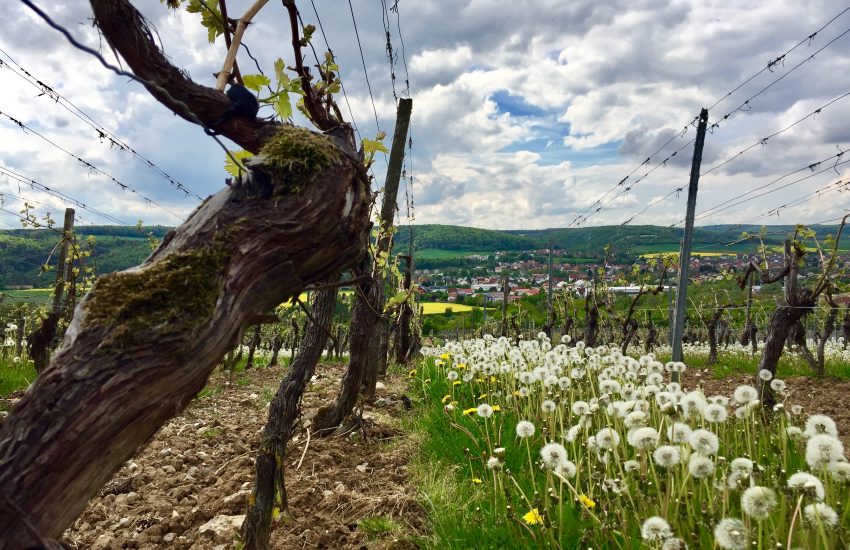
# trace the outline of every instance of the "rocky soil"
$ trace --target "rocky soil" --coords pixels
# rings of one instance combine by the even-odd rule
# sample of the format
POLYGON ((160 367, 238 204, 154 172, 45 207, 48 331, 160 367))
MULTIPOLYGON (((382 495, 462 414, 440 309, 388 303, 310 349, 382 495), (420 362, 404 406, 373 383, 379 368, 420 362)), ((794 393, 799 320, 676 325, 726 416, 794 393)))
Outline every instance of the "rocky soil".
MULTIPOLYGON (((65 543, 74 548, 110 549, 131 548, 223 549, 234 547, 252 485, 254 473, 254 456, 267 415, 267 407, 285 370, 279 368, 251 370, 227 387, 225 377, 215 374, 206 390, 180 415, 167 424, 128 462, 90 503, 76 523, 64 534, 65 543)), ((379 390, 376 406, 365 408, 362 427, 342 437, 311 438, 308 445, 305 430, 298 434, 288 447, 286 478, 290 514, 283 513, 275 523, 271 539, 272 548, 413 548, 415 537, 424 529, 424 515, 406 473, 414 442, 400 433, 401 420, 407 412, 403 399, 404 382, 391 379, 379 390)), ((327 403, 336 394, 343 365, 320 365, 306 395, 305 412, 327 403)))

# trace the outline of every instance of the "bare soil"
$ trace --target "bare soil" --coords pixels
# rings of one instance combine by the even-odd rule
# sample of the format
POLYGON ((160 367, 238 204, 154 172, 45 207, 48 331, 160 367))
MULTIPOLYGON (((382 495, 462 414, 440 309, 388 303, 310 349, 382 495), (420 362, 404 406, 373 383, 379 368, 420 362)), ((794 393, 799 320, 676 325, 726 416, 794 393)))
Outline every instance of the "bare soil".
MULTIPOLYGON (((180 415, 163 427, 89 504, 75 524, 65 534, 65 543, 74 548, 112 549, 129 548, 232 549, 241 517, 245 512, 254 477, 254 459, 270 401, 285 370, 279 368, 252 370, 228 387, 223 375, 215 374, 207 388, 212 392, 197 399, 180 415), (201 532, 203 525, 215 518, 227 527, 201 532)), ((274 525, 271 541, 272 548, 296 549, 301 548, 415 548, 414 539, 424 530, 425 518, 406 471, 414 443, 399 430, 401 416, 408 414, 402 400, 404 382, 390 378, 379 392, 376 406, 366 406, 360 426, 347 435, 327 438, 311 438, 305 452, 306 432, 302 430, 287 448, 286 481, 289 510, 274 525), (390 521, 370 521, 377 517, 390 521)), ((345 365, 320 365, 305 395, 305 412, 316 409, 334 397, 345 365)))

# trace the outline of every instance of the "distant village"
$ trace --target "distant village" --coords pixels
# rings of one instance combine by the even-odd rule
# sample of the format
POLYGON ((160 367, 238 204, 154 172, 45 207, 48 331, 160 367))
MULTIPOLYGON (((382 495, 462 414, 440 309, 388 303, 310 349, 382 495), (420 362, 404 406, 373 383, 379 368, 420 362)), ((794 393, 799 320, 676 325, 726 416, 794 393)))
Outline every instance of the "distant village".
MULTIPOLYGON (((470 298, 480 298, 489 303, 500 302, 504 299, 504 282, 508 282, 508 302, 547 293, 549 280, 548 249, 517 252, 496 252, 491 255, 471 254, 463 257, 466 261, 464 267, 452 266, 416 270, 416 276, 423 299, 463 303, 470 298)), ((602 258, 562 258, 557 251, 553 251, 552 282, 554 291, 569 292, 578 297, 583 297, 587 288, 592 285, 593 278, 603 273, 602 280, 610 292, 632 294, 639 292, 642 284, 657 285, 657 267, 654 276, 646 273, 648 257, 640 257, 637 262, 643 266, 645 281, 636 281, 633 275, 634 257, 627 263, 626 258, 612 259, 604 267, 602 258)), ((746 253, 712 254, 701 255, 697 252, 690 260, 690 274, 692 281, 714 281, 726 273, 741 274, 755 257, 746 253)), ((667 291, 671 284, 675 285, 676 268, 668 271, 664 287, 667 291)), ((783 255, 777 252, 768 257, 771 266, 781 265, 783 255)), ((802 273, 805 278, 805 268, 802 273)))

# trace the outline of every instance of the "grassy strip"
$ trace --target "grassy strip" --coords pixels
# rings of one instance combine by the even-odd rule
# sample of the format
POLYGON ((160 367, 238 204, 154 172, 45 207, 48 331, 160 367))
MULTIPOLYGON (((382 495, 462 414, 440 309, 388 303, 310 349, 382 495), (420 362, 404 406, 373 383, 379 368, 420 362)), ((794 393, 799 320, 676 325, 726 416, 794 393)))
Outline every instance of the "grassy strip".
MULTIPOLYGON (((516 479, 518 486, 531 502, 524 501, 517 488, 500 482, 486 464, 491 455, 484 432, 485 428, 482 419, 473 414, 446 413, 443 399, 452 393, 447 380, 437 372, 432 360, 424 360, 420 366, 421 373, 412 372, 411 393, 416 396, 417 412, 404 429, 419 442, 418 453, 411 462, 410 471, 412 479, 422 494, 422 504, 430 518, 431 536, 419 541, 422 548, 430 549, 527 548, 544 547, 548 541, 541 540, 539 530, 530 530, 521 519, 533 506, 539 506, 540 495, 535 495, 529 475, 520 476, 516 479)), ((492 447, 505 447, 502 467, 505 474, 521 471, 528 466, 524 447, 514 443, 514 430, 518 421, 512 413, 504 418, 505 431, 498 433, 488 432, 492 447)), ((559 542, 562 548, 579 548, 583 522, 578 512, 570 510, 559 542)), ((473 396, 457 396, 456 408, 475 407, 473 396)))
POLYGON ((10 357, 0 357, 0 396, 5 397, 15 391, 26 389, 36 377, 36 372, 32 361, 27 360, 23 360, 16 362, 10 357))

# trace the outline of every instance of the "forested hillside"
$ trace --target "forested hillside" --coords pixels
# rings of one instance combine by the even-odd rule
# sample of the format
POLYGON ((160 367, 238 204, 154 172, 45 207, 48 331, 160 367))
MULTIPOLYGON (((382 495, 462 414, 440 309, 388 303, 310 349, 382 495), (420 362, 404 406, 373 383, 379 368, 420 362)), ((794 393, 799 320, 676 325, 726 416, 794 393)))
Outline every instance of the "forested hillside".
MULTIPOLYGON (((451 251, 461 253, 491 253, 497 251, 518 251, 547 248, 549 243, 568 254, 601 255, 606 245, 613 244, 617 253, 635 254, 678 250, 682 230, 656 226, 602 226, 582 228, 558 228, 539 230, 493 230, 447 225, 414 225, 414 243, 417 251, 451 251)), ((60 237, 55 231, 46 229, 0 230, 0 287, 11 285, 47 286, 49 282, 40 272, 40 266, 46 262, 60 237)), ((150 252, 149 236, 159 239, 168 231, 168 227, 85 226, 78 229, 80 241, 92 238, 95 246, 92 262, 99 274, 125 269, 141 262, 150 252)), ((693 245, 704 250, 731 251, 753 250, 756 241, 732 244, 740 239, 743 230, 755 235, 760 230, 759 226, 718 225, 696 228, 693 245)), ((794 231, 794 226, 769 226, 764 239, 767 244, 779 244, 794 231)), ((403 250, 409 238, 410 226, 400 226, 395 238, 403 250)), ((812 226, 820 239, 836 232, 836 226, 812 226)), ((456 259, 428 256, 425 267, 433 267, 441 262, 452 262, 456 259)))

